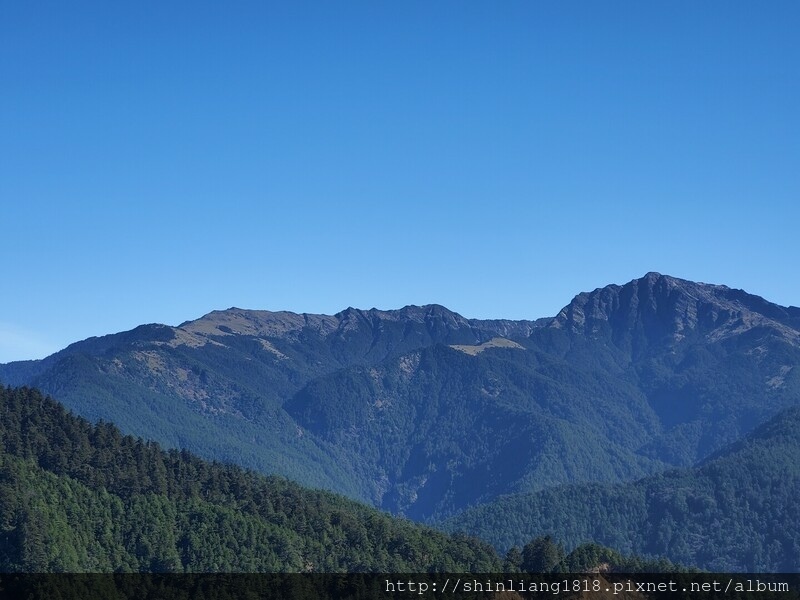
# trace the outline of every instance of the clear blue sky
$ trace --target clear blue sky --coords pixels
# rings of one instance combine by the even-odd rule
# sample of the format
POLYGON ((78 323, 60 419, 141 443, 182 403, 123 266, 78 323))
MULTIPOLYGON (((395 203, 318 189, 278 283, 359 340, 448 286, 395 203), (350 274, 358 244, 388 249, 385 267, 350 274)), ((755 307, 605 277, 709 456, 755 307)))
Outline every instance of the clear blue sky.
POLYGON ((153 322, 175 324, 227 306, 332 313, 349 306, 395 308, 408 304, 440 303, 469 317, 535 318, 554 314, 578 292, 656 272, 747 289, 779 304, 800 304, 800 108, 800 5, 796 2, 251 2, 32 2, 0 3, 0 238, 0 362, 43 356, 77 340, 153 322))

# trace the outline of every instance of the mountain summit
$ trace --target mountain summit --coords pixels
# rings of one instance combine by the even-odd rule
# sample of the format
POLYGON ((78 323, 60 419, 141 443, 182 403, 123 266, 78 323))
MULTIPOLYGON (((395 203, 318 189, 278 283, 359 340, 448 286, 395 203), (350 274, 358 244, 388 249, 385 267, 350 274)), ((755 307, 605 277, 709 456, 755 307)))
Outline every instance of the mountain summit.
POLYGON ((628 481, 673 467, 691 467, 800 399, 800 308, 778 306, 742 291, 650 273, 640 279, 579 294, 555 317, 530 321, 468 319, 439 305, 409 306, 395 310, 349 308, 331 316, 227 308, 177 326, 143 325, 133 330, 78 342, 44 360, 0 365, 0 380, 7 385, 36 385, 85 418, 115 422, 125 431, 212 458, 286 476, 312 486, 332 489, 416 519, 436 519, 509 493, 530 492, 566 483, 628 481))
POLYGON ((722 340, 756 330, 772 334, 794 345, 800 344, 800 308, 792 307, 785 308, 768 302, 760 297, 724 286, 693 282, 651 272, 622 286, 612 285, 577 295, 553 320, 549 326, 591 337, 609 336, 618 344, 629 348, 635 354, 654 344, 675 344, 687 339, 702 338, 710 342, 722 340))

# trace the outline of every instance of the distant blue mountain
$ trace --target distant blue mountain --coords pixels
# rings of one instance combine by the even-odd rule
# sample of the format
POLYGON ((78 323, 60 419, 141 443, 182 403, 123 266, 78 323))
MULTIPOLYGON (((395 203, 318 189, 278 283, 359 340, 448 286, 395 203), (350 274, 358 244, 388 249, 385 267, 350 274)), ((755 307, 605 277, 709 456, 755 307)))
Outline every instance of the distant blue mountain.
POLYGON ((281 474, 308 485, 334 490, 413 519, 436 521, 508 494, 536 493, 564 484, 629 482, 673 468, 690 468, 735 442, 783 410, 800 403, 800 309, 775 305, 743 291, 650 273, 640 279, 578 295, 554 317, 529 321, 467 319, 436 304, 390 311, 348 309, 332 316, 228 309, 177 326, 144 325, 132 331, 81 341, 43 360, 0 365, 0 382, 37 386, 85 418, 115 422, 125 431, 216 460, 237 463, 263 472, 281 474))

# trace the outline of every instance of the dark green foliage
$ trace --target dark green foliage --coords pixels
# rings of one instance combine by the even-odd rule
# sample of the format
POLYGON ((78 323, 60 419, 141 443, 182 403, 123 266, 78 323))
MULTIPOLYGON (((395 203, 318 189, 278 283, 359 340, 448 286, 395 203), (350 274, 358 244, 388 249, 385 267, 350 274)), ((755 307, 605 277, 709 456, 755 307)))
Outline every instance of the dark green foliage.
POLYGON ((0 572, 119 571, 165 572, 292 571, 490 571, 499 569, 500 561, 489 546, 469 537, 451 536, 392 517, 330 493, 306 490, 283 479, 258 475, 235 466, 205 462, 184 451, 162 451, 156 444, 121 435, 114 426, 104 423, 93 425, 66 412, 64 408, 32 389, 0 389, 0 572))
POLYGON ((647 560, 634 555, 625 556, 614 550, 595 543, 586 543, 578 546, 564 558, 553 568, 553 572, 574 573, 584 573, 594 571, 611 571, 623 573, 666 573, 694 571, 673 563, 664 558, 647 560))
POLYGON ((800 568, 800 407, 783 412, 749 436, 696 468, 669 472, 624 485, 565 486, 530 494, 512 495, 467 511, 449 522, 448 529, 469 531, 492 541, 500 548, 522 543, 531 537, 554 530, 569 547, 593 540, 624 552, 648 556, 665 556, 674 561, 715 571, 768 571, 797 572, 800 568))
POLYGON ((630 386, 613 381, 607 375, 580 370, 540 352, 497 348, 474 356, 440 345, 371 367, 352 367, 312 382, 284 406, 291 416, 313 435, 334 446, 351 449, 352 463, 366 480, 375 482, 372 500, 384 508, 421 520, 442 516, 508 492, 539 489, 571 481, 614 481, 627 480, 663 469, 664 463, 636 455, 633 449, 650 439, 657 428, 643 396, 630 386))
POLYGON ((527 573, 548 574, 569 573, 573 574, 595 572, 640 573, 653 573, 686 572, 686 569, 665 559, 646 560, 634 555, 626 556, 612 549, 592 542, 580 544, 567 555, 562 545, 554 540, 553 536, 547 534, 531 539, 521 551, 517 546, 513 546, 508 550, 503 565, 504 573, 527 573))
POLYGON ((550 535, 534 538, 522 548, 521 558, 522 558, 520 567, 523 572, 536 573, 547 573, 551 572, 564 560, 565 556, 564 549, 552 539, 550 535))
POLYGON ((522 565, 523 558, 520 549, 516 546, 512 546, 506 553, 503 564, 503 571, 506 573, 515 573, 520 572, 522 565))

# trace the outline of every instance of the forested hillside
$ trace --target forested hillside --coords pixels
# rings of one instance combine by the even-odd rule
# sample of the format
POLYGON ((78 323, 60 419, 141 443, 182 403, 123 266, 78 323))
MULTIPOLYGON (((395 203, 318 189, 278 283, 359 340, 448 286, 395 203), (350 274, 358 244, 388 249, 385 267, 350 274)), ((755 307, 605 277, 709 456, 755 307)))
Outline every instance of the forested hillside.
POLYGON ((363 474, 355 464, 361 459, 347 449, 328 443, 307 432, 283 409, 284 403, 314 380, 351 366, 373 364, 437 344, 477 344, 499 335, 527 336, 535 325, 526 321, 470 321, 438 305, 389 311, 348 309, 334 316, 230 309, 215 312, 176 327, 155 324, 139 326, 133 330, 78 342, 43 360, 0 365, 0 383, 14 386, 25 385, 46 391, 85 419, 112 421, 125 432, 161 443, 164 447, 187 449, 205 458, 238 464, 270 474, 281 474, 306 485, 328 489, 377 504, 375 490, 376 473, 363 474))
POLYGON ((499 569, 499 560, 489 545, 461 536, 451 536, 394 518, 330 493, 306 490, 284 479, 259 475, 234 466, 205 462, 183 451, 163 451, 155 444, 121 434, 115 426, 104 423, 93 425, 68 413, 63 407, 32 389, 0 389, 0 572, 159 571, 179 572, 228 571, 373 571, 416 572, 433 570, 490 571, 499 569))
POLYGON ((658 423, 644 396, 636 388, 600 372, 578 367, 533 348, 489 348, 474 355, 439 344, 373 367, 352 367, 312 382, 285 404, 286 411, 307 431, 334 447, 350 449, 353 463, 366 481, 375 481, 372 498, 380 506, 421 520, 449 514, 504 493, 536 490, 571 481, 626 481, 665 469, 669 465, 655 458, 640 456, 634 451, 660 432, 658 423))
POLYGON ((592 540, 625 552, 643 555, 665 556, 674 561, 715 571, 782 572, 800 572, 800 408, 792 408, 779 415, 746 438, 693 469, 675 470, 623 485, 587 485, 558 487, 532 494, 511 495, 467 511, 447 523, 447 529, 469 531, 494 542, 499 549, 522 544, 531 537, 552 531, 569 547, 592 540))

